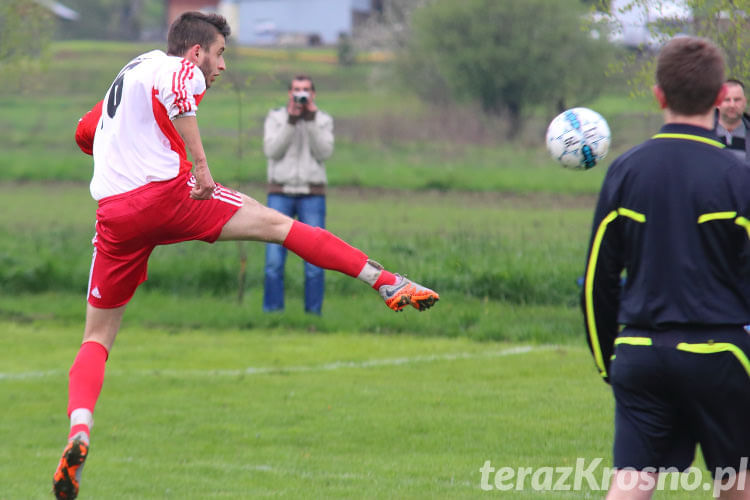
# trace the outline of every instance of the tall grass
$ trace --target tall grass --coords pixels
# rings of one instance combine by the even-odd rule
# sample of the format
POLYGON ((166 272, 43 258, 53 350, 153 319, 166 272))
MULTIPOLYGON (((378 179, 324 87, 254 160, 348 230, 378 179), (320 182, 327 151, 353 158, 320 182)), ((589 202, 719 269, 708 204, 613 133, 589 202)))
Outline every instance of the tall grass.
MULTIPOLYGON (((608 118, 614 135, 611 156, 598 168, 584 174, 572 173, 556 167, 544 150, 543 135, 550 116, 535 114, 527 122, 519 140, 510 143, 506 138, 507 129, 516 125, 483 116, 472 108, 436 106, 419 102, 410 92, 391 86, 387 79, 372 78, 383 65, 368 62, 344 68, 315 56, 315 52, 244 50, 229 51, 229 70, 204 100, 200 112, 201 131, 215 178, 227 184, 265 181, 266 160, 261 151, 262 122, 268 110, 284 104, 288 79, 296 73, 309 72, 316 79, 319 106, 332 114, 336 122, 336 151, 327 164, 331 185, 405 189, 593 193, 597 191, 608 162, 618 153, 647 137, 658 127, 658 118, 647 101, 614 95, 589 103, 608 118)), ((81 154, 72 140, 77 119, 104 95, 118 69, 131 57, 154 47, 142 44, 67 42, 56 44, 44 77, 20 84, 20 89, 0 88, 0 145, 5 153, 0 158, 0 180, 53 180, 88 181, 91 171, 91 158, 81 154)))
MULTIPOLYGON (((360 282, 334 272, 326 273, 326 299, 322 319, 302 314, 302 261, 291 253, 286 267, 287 313, 280 315, 261 314, 264 247, 260 243, 244 242, 248 257, 244 304, 238 305, 239 244, 224 241, 213 245, 195 242, 157 248, 149 263, 149 280, 141 287, 129 309, 137 311, 128 315, 148 323, 190 328, 224 328, 243 325, 249 328, 282 326, 320 331, 339 331, 356 325, 359 331, 398 332, 416 329, 427 335, 453 336, 462 335, 479 339, 580 339, 580 315, 577 309, 578 288, 575 281, 582 269, 592 198, 531 195, 468 195, 464 193, 333 190, 329 196, 329 228, 395 272, 403 273, 440 291, 442 300, 432 311, 417 317, 413 313, 396 315, 383 306, 375 292, 360 282), (523 318, 534 310, 534 322, 523 318)), ((0 195, 26 216, 22 221, 8 212, 0 214, 0 313, 10 317, 33 317, 40 310, 62 320, 81 322, 90 260, 95 206, 81 184, 0 185, 0 195)))
MULTIPOLYGON (((324 53, 313 51, 229 51, 229 71, 200 106, 201 130, 214 178, 264 201, 265 161, 261 146, 262 123, 268 109, 284 104, 288 77, 302 71, 314 75, 320 107, 332 113, 336 122, 336 150, 327 164, 330 186, 328 227, 394 271, 405 273, 439 290, 444 299, 425 326, 436 335, 464 334, 477 338, 525 338, 530 332, 542 339, 557 333, 554 317, 561 317, 563 335, 578 336, 577 287, 594 200, 610 159, 656 130, 658 116, 649 112, 649 103, 611 94, 590 104, 607 117, 615 135, 609 159, 591 171, 575 172, 560 168, 549 159, 542 140, 548 118, 540 113, 530 118, 523 133, 512 143, 504 138, 509 125, 501 118, 486 118, 467 107, 436 107, 418 101, 412 94, 385 84, 379 63, 367 62, 343 69, 324 53), (536 308, 540 322, 499 334, 494 324, 516 308, 536 308)), ((115 73, 128 59, 153 47, 140 44, 68 42, 56 45, 44 78, 15 92, 9 87, 0 88, 0 195, 14 209, 0 213, 0 292, 6 300, 21 293, 25 298, 3 314, 24 316, 39 303, 30 294, 81 297, 85 291, 90 262, 95 205, 86 191, 93 159, 80 153, 72 139, 78 117, 103 96, 115 73)), ((149 280, 139 294, 199 301, 207 296, 218 305, 238 297, 239 246, 235 243, 189 243, 156 249, 150 261, 149 280)), ((402 331, 407 323, 384 316, 370 321, 364 311, 373 304, 367 288, 345 276, 326 273, 327 307, 352 309, 339 319, 298 316, 246 320, 227 309, 225 316, 248 326, 272 326, 283 323, 327 331, 358 323, 364 331, 402 331)), ((243 292, 258 306, 264 248, 258 243, 245 243, 249 259, 243 292)), ((286 277, 289 303, 302 295, 301 261, 290 255, 286 277)), ((189 327, 205 324, 201 318, 174 312, 175 324, 189 327)), ((55 315, 67 317, 58 307, 55 315)))
MULTIPOLYGON (((430 142, 419 136, 411 140, 407 136, 395 141, 389 137, 353 135, 345 126, 338 130, 334 155, 327 163, 330 185, 401 189, 434 189, 449 190, 595 193, 599 188, 606 166, 586 172, 569 172, 554 164, 541 145, 530 147, 520 144, 501 143, 497 145, 453 144, 443 137, 443 141, 430 142)), ((73 139, 77 119, 102 96, 98 95, 52 98, 0 98, 0 143, 5 153, 0 159, 0 180, 43 181, 49 180, 87 182, 91 175, 93 159, 79 151, 73 139)), ((237 130, 237 97, 230 94, 208 96, 201 108, 201 131, 214 178, 226 184, 264 182, 266 177, 266 160, 262 152, 262 122, 267 110, 278 104, 278 99, 270 97, 261 104, 246 98, 244 128, 241 132, 237 130)), ((363 130, 356 123, 377 120, 377 118, 348 119, 352 129, 363 130)), ((324 108, 326 100, 335 101, 334 97, 322 97, 320 105, 324 108)))
MULTIPOLYGON (((567 199, 578 207, 563 207, 565 200, 551 197, 487 195, 473 200, 471 195, 451 193, 376 192, 364 195, 354 190, 334 190, 329 197, 329 228, 395 271, 407 272, 438 287, 473 298, 500 300, 517 304, 573 304, 577 289, 575 281, 580 271, 587 234, 591 199, 567 199)), ((0 187, 0 192, 26 217, 22 224, 11 216, 0 217, 0 281, 7 292, 25 292, 55 290, 81 291, 86 284, 93 231, 94 207, 83 185, 50 185, 30 189, 17 185, 0 187)), ((238 247, 236 243, 221 242, 213 245, 192 242, 157 248, 151 259, 148 288, 167 292, 227 294, 234 290, 238 267, 238 247)), ((248 282, 262 282, 263 244, 245 243, 249 253, 248 282)), ((335 273, 329 273, 327 287, 332 293, 349 294, 358 289, 358 283, 335 273)), ((287 270, 287 287, 293 295, 301 292, 300 260, 292 255, 287 270)))

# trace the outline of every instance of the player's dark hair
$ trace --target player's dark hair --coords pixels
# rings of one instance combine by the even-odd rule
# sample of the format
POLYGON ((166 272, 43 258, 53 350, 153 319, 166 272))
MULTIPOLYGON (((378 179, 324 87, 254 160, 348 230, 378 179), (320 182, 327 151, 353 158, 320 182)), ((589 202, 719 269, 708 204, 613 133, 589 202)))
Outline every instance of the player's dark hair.
POLYGON ((706 113, 714 107, 718 95, 725 80, 725 68, 724 57, 720 49, 712 42, 706 38, 684 36, 672 39, 660 51, 657 62, 656 77, 657 84, 663 90, 668 108, 681 115, 692 116, 706 113))
POLYGON ((196 44, 207 49, 216 39, 219 33, 226 38, 230 35, 231 31, 226 19, 222 16, 217 14, 206 14, 195 11, 182 13, 172 24, 169 30, 167 40, 167 51, 169 55, 183 56, 188 49, 196 44))
POLYGON ((297 74, 289 83, 289 90, 293 89, 292 88, 292 85, 294 81, 310 81, 312 91, 315 91, 315 85, 312 79, 309 75, 305 74, 297 74))

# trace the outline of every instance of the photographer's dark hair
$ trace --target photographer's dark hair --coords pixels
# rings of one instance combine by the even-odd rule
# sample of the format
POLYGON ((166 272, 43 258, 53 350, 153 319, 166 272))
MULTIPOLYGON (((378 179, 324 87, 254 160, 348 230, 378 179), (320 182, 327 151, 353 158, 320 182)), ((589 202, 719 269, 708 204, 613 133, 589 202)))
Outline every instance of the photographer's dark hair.
POLYGON ((724 57, 720 49, 712 42, 706 38, 684 36, 672 39, 661 50, 657 61, 656 80, 658 85, 663 90, 668 108, 681 115, 692 116, 705 113, 713 108, 720 90, 725 81, 725 70, 724 57))
POLYGON ((310 82, 312 91, 315 91, 315 85, 312 79, 309 75, 303 74, 299 74, 294 77, 289 83, 289 90, 293 89, 292 88, 292 85, 294 81, 308 81, 310 82))
POLYGON ((167 40, 167 54, 181 56, 192 46, 198 43, 202 48, 207 48, 216 40, 218 33, 226 38, 230 35, 231 30, 225 18, 217 14, 206 14, 195 11, 182 13, 172 24, 169 30, 167 40))

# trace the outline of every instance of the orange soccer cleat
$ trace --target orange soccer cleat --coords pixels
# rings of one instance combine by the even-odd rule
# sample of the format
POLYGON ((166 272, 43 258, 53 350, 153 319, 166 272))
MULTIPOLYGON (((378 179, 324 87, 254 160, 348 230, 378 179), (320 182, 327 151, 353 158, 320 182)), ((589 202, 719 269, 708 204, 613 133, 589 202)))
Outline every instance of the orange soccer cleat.
POLYGON ((56 499, 61 500, 72 500, 77 497, 79 490, 80 478, 84 463, 88 454, 89 445, 83 439, 77 438, 69 442, 63 452, 62 457, 53 478, 53 489, 56 499))
POLYGON ((408 279, 397 274, 398 281, 392 285, 384 285, 380 287, 378 291, 388 307, 397 312, 402 310, 405 306, 410 305, 419 310, 422 311, 431 307, 439 300, 439 294, 408 279))

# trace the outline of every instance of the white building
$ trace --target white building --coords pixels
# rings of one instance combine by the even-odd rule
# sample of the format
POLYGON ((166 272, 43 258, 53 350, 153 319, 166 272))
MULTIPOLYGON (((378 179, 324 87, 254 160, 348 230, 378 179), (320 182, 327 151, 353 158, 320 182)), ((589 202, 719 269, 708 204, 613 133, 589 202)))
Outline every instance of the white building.
POLYGON ((233 38, 242 45, 292 44, 297 45, 320 44, 335 44, 341 34, 351 35, 356 25, 370 15, 382 2, 375 0, 222 0, 216 10, 227 18, 233 31, 233 38))
POLYGON ((605 22, 609 28, 609 39, 614 43, 628 47, 645 50, 657 50, 672 33, 683 33, 693 20, 692 12, 686 0, 611 0, 609 14, 596 13, 592 19, 596 22, 605 22))

